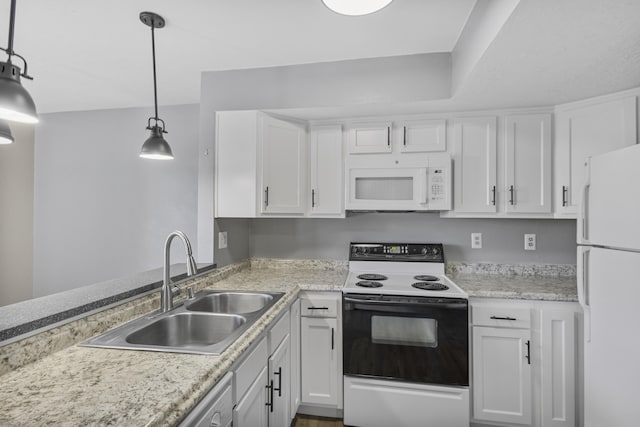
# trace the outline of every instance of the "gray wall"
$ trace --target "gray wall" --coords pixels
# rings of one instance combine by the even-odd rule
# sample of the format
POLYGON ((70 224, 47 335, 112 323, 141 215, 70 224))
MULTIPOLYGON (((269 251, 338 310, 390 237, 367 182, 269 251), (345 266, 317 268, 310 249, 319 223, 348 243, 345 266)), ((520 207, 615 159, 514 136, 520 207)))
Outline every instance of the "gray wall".
MULTIPOLYGON (((299 65, 227 71, 203 72, 201 83, 200 126, 198 163, 198 262, 211 262, 215 256, 216 263, 237 261, 232 252, 220 252, 214 239, 214 193, 215 111, 228 110, 271 109, 344 106, 383 103, 403 103, 448 98, 451 92, 451 55, 447 53, 436 53, 299 65)), ((229 245, 238 248, 243 247, 237 254, 249 253, 249 246, 242 233, 229 235, 229 245)), ((245 222, 240 221, 234 226, 243 227, 245 222)))
MULTIPOLYGON (((152 108, 140 108, 47 114, 42 115, 35 137, 34 296, 41 296, 162 266, 164 240, 171 231, 179 229, 187 233, 195 245, 196 233, 198 116, 198 105, 161 107, 160 114, 167 124, 167 139, 176 158, 172 161, 154 161, 138 158, 139 150, 149 134, 145 127, 152 108)), ((180 260, 184 251, 180 243, 174 242, 172 262, 180 260)))
POLYGON ((447 261, 529 263, 576 264, 575 220, 529 219, 478 219, 440 218, 437 213, 361 213, 341 219, 253 219, 251 235, 251 256, 297 259, 314 258, 348 260, 348 244, 353 241, 368 242, 405 242, 444 243, 447 261), (537 251, 524 251, 524 233, 535 233, 537 240, 537 251), (471 249, 471 232, 482 232, 483 249, 471 249))
POLYGON ((15 142, 9 145, 0 145, 0 306, 22 301, 31 298, 33 293, 33 206, 34 184, 34 125, 20 125, 11 123, 11 127, 15 142))

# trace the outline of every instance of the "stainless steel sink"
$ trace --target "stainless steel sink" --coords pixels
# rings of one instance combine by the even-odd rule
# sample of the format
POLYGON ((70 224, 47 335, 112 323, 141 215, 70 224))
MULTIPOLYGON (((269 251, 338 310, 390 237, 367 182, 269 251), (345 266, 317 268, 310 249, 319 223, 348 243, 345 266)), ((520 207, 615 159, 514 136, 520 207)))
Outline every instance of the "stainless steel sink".
POLYGON ((186 309, 190 311, 206 312, 211 313, 222 313, 241 314, 252 313, 261 310, 273 300, 273 296, 269 294, 261 293, 231 292, 219 292, 207 295, 200 298, 196 301, 186 305, 186 309))
POLYGON ((175 309, 165 313, 155 312, 143 317, 136 319, 80 344, 84 346, 122 349, 219 355, 252 325, 282 297, 285 293, 217 291, 203 291, 196 294, 194 299, 178 304, 175 309))
POLYGON ((164 317, 130 334, 126 338, 127 343, 171 347, 183 347, 191 345, 206 346, 219 343, 229 336, 237 329, 247 322, 244 316, 221 314, 205 314, 181 313, 164 317))

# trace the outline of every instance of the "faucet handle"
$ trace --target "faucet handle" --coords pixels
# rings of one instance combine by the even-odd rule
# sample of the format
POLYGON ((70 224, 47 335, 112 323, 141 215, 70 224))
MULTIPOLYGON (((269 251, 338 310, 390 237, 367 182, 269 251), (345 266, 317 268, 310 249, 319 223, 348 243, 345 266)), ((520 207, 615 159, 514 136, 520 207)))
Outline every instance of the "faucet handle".
POLYGON ((174 283, 173 286, 171 290, 171 293, 172 297, 176 297, 174 296, 179 295, 182 293, 182 289, 176 285, 174 283))
POLYGON ((188 300, 189 299, 193 299, 195 298, 195 294, 192 286, 188 286, 187 289, 188 300))

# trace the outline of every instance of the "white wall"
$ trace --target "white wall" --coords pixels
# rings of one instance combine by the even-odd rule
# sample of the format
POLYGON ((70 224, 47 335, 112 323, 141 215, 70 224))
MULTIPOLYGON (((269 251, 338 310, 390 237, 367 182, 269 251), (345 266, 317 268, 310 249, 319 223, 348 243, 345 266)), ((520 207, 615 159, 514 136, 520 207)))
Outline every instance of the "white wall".
POLYGON ((33 215, 34 169, 33 163, 34 151, 34 126, 10 124, 15 142, 9 145, 0 145, 0 306, 21 301, 32 298, 33 288, 33 215))
MULTIPOLYGON (((34 268, 34 296, 41 296, 162 266, 164 240, 171 231, 179 229, 187 233, 196 248, 198 105, 160 107, 160 115, 166 122, 168 132, 165 136, 172 148, 175 158, 171 161, 152 161, 138 157, 142 143, 148 138, 147 119, 152 113, 152 107, 48 114, 41 115, 41 123, 36 129, 35 145, 34 268)), ((184 259, 182 244, 174 240, 172 262, 184 259)))

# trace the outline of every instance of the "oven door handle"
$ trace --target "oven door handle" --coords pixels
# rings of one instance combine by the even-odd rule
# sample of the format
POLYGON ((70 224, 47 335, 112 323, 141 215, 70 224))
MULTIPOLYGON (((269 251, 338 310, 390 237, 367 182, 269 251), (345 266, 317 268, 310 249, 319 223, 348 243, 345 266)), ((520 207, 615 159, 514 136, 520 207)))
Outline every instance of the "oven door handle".
MULTIPOLYGON (((405 306, 431 308, 461 309, 467 309, 467 305, 466 301, 458 303, 454 302, 417 302, 385 300, 386 301, 372 300, 363 300, 344 296, 343 301, 365 306, 368 305, 372 307, 370 310, 376 310, 375 307, 388 306, 405 306)), ((367 308, 357 308, 361 310, 367 310, 367 308)), ((348 311, 349 307, 344 309, 348 311)), ((354 307, 353 310, 358 309, 354 307)))

